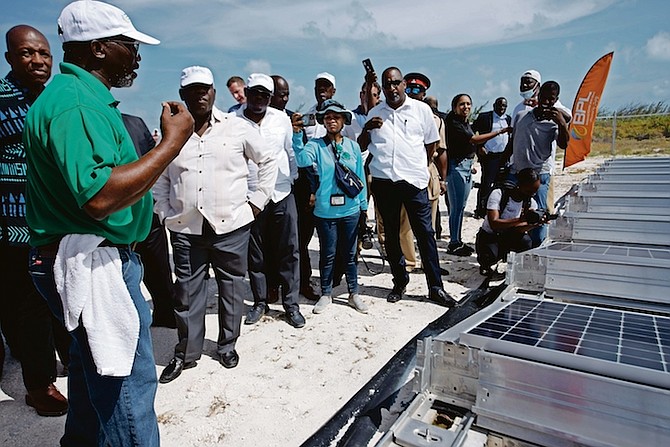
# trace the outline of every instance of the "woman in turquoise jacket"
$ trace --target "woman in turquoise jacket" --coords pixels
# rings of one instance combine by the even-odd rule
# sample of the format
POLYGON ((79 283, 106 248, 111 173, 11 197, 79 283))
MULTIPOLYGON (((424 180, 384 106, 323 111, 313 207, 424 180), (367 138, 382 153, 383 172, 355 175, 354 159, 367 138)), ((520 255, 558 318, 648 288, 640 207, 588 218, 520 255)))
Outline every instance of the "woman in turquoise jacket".
POLYGON ((312 139, 303 145, 301 133, 294 133, 293 143, 298 167, 313 167, 319 179, 319 186, 314 197, 314 213, 320 245, 320 270, 321 296, 313 308, 313 313, 321 313, 332 301, 332 283, 336 252, 340 253, 346 263, 345 274, 349 293, 348 304, 359 312, 366 313, 367 307, 358 294, 357 266, 356 257, 359 215, 367 210, 367 193, 365 183, 363 188, 357 196, 352 198, 346 195, 338 186, 335 179, 335 169, 336 157, 361 179, 365 179, 364 166, 359 145, 341 134, 345 124, 351 124, 352 114, 336 101, 331 99, 325 101, 317 111, 316 116, 317 121, 325 126, 327 133, 325 137, 312 139))

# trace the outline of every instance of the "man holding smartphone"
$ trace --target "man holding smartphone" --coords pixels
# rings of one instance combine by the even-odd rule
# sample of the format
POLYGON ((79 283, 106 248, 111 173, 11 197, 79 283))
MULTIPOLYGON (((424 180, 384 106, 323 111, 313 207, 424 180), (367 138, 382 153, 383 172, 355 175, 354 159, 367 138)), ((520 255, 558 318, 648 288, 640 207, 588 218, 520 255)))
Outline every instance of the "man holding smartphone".
MULTIPOLYGON (((510 173, 513 179, 518 172, 526 168, 533 168, 540 176, 541 185, 534 198, 541 209, 548 209, 547 196, 551 177, 555 164, 555 146, 566 149, 569 139, 569 131, 565 113, 556 106, 561 88, 556 81, 547 81, 540 87, 538 97, 538 105, 531 110, 520 112, 515 122, 512 139, 512 150, 510 173)), ((547 229, 545 224, 529 232, 535 248, 546 238, 547 229)))

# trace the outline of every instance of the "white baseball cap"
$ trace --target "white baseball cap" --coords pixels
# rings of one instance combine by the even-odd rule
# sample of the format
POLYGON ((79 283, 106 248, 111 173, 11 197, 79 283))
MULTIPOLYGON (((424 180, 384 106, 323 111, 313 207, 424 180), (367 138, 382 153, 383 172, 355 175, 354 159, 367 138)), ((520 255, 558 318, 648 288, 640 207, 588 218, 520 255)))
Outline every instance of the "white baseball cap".
POLYGON ((90 0, 80 0, 68 4, 61 13, 58 19, 58 33, 62 42, 85 42, 117 36, 124 36, 144 44, 157 45, 160 41, 146 34, 139 32, 133 25, 127 14, 115 6, 102 2, 90 0))
POLYGON ((536 80, 538 84, 541 84, 541 76, 539 72, 535 70, 529 70, 525 72, 524 72, 521 77, 527 77, 536 80))
POLYGON ((210 69, 200 66, 190 66, 182 70, 180 82, 180 87, 186 87, 192 84, 196 84, 213 85, 214 81, 213 75, 210 69))
POLYGON ((265 74, 259 73, 252 73, 248 78, 246 85, 248 89, 256 88, 259 89, 263 89, 270 93, 274 93, 274 83, 271 77, 265 74))
POLYGON ((322 72, 318 74, 317 74, 315 78, 315 81, 322 79, 328 80, 333 86, 333 88, 336 88, 336 82, 335 77, 331 74, 327 72, 322 72))

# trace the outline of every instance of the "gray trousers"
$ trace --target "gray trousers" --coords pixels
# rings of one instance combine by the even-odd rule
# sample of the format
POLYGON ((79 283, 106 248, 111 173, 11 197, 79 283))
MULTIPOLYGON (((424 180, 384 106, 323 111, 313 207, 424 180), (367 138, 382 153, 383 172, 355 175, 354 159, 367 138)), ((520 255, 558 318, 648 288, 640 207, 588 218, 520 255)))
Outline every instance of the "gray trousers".
POLYGON ((282 286, 282 296, 284 309, 288 312, 299 309, 298 300, 299 294, 300 270, 298 236, 297 209, 294 197, 292 193, 277 203, 271 201, 257 217, 252 227, 249 245, 249 274, 251 288, 255 304, 264 304, 267 299, 268 283, 282 286))
POLYGON ((217 353, 222 354, 232 351, 239 336, 242 316, 244 312, 244 299, 246 291, 245 276, 247 268, 248 244, 251 224, 222 235, 216 235, 210 225, 205 220, 202 235, 194 235, 170 232, 177 281, 175 285, 176 297, 176 307, 175 312, 179 341, 175 348, 175 356, 181 358, 186 362, 194 361, 200 358, 204 342, 207 299, 207 285, 206 276, 210 266, 213 268, 218 289, 218 309, 219 331, 217 342, 217 353))

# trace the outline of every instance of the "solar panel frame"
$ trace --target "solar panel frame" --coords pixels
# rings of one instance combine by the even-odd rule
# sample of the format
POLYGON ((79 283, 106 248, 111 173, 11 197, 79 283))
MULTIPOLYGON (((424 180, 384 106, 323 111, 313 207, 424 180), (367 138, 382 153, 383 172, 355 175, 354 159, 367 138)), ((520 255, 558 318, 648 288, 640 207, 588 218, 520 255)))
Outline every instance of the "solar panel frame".
POLYGON ((515 300, 460 334, 460 343, 483 350, 551 364, 652 386, 670 388, 670 317, 545 300, 522 297, 515 300))

